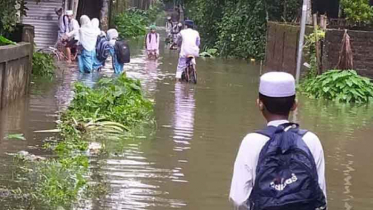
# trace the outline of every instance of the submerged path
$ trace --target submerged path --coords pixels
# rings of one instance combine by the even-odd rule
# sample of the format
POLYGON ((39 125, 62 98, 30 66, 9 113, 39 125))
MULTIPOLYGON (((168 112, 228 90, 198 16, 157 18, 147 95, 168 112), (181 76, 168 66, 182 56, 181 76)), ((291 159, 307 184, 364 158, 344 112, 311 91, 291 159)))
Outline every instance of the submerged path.
MULTIPOLYGON (((132 209, 158 209, 225 210, 231 207, 228 201, 228 196, 234 159, 242 138, 249 132, 260 128, 266 124, 255 105, 260 67, 241 60, 199 59, 197 65, 199 80, 197 85, 175 83, 174 77, 177 60, 177 52, 161 48, 161 58, 157 61, 147 61, 140 42, 132 45, 133 60, 125 68, 128 76, 140 79, 149 97, 155 101, 155 115, 157 127, 150 137, 122 143, 123 152, 114 156, 99 158, 93 161, 92 173, 105 177, 111 190, 105 199, 86 201, 87 205, 82 209, 132 209)), ((327 162, 327 178, 329 206, 331 210, 350 209, 369 210, 373 204, 373 183, 370 179, 370 174, 373 170, 371 149, 373 142, 369 140, 373 134, 373 117, 371 109, 360 107, 339 107, 335 105, 311 100, 301 97, 299 111, 292 116, 304 127, 317 133, 324 145, 327 162)), ((3 172, 0 184, 5 187, 11 185, 6 179, 12 172, 7 170, 13 159, 6 154, 23 150, 38 154, 43 154, 41 147, 43 139, 47 138, 49 134, 35 134, 35 130, 54 129, 57 112, 67 105, 72 96, 71 86, 74 81, 82 81, 92 86, 103 74, 112 75, 110 68, 98 73, 82 75, 76 72, 75 67, 63 67, 64 72, 56 82, 35 81, 30 95, 0 112, 0 164, 3 172), (2 138, 9 133, 23 133, 27 141, 7 141, 2 138)))

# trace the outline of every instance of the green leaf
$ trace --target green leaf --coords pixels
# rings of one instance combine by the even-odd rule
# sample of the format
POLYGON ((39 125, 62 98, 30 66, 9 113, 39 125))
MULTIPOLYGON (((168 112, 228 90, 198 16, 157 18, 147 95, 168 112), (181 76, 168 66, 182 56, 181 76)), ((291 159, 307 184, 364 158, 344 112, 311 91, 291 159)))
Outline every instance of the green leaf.
POLYGON ((25 141, 26 139, 23 134, 9 134, 5 137, 3 138, 6 140, 20 140, 25 141))

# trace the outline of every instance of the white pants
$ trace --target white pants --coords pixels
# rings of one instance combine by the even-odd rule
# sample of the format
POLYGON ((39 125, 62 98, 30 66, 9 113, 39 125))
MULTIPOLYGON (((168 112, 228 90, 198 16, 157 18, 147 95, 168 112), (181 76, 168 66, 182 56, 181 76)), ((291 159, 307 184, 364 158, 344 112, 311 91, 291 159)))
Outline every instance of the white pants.
MULTIPOLYGON (((181 79, 182 74, 185 69, 186 69, 187 65, 187 58, 185 57, 181 57, 180 55, 179 59, 176 73, 176 77, 177 79, 181 79)), ((195 65, 196 65, 196 60, 194 57, 191 62, 195 65)))

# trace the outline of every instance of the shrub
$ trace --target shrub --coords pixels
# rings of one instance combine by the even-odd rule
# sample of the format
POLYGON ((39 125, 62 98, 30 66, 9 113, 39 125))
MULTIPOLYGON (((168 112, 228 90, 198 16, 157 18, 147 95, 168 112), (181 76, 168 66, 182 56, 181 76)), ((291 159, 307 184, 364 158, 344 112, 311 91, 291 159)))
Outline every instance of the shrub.
POLYGON ((53 76, 55 72, 54 72, 56 68, 53 57, 51 55, 43 53, 37 52, 36 51, 33 55, 32 67, 33 69, 32 73, 37 76, 53 76))
POLYGON ((280 21, 291 21, 297 18, 301 4, 301 0, 295 0, 277 1, 269 0, 216 0, 212 1, 200 0, 187 0, 188 12, 188 16, 194 19, 202 38, 203 49, 216 48, 221 56, 231 56, 243 58, 251 58, 264 59, 267 25, 267 20, 280 21))
POLYGON ((0 23, 0 35, 9 35, 15 29, 17 21, 21 18, 20 17, 19 15, 24 16, 26 15, 27 8, 26 7, 26 2, 23 0, 1 0, 0 3, 0 14, 1 18, 0 23))
POLYGON ((341 5, 346 16, 347 20, 349 20, 356 23, 370 23, 372 22, 373 14, 373 8, 369 5, 369 1, 363 0, 341 0, 341 5))
POLYGON ((0 46, 7 45, 14 45, 15 43, 4 37, 0 35, 0 46))
POLYGON ((104 78, 99 81, 97 87, 92 89, 78 82, 75 86, 75 96, 66 114, 69 116, 74 116, 78 121, 85 118, 91 118, 96 113, 98 118, 102 118, 128 126, 134 126, 150 120, 152 115, 153 106, 151 102, 143 96, 141 89, 141 85, 139 81, 128 78, 123 74, 119 77, 114 79, 104 78))
POLYGON ((364 77, 359 76, 354 70, 348 70, 344 71, 338 70, 332 70, 325 73, 314 78, 310 78, 305 80, 300 86, 300 90, 308 96, 312 98, 322 98, 339 102, 345 102, 366 103, 373 99, 373 86, 369 79, 364 77))
POLYGON ((146 28, 149 22, 144 11, 135 9, 131 9, 116 16, 115 20, 115 24, 117 29, 119 33, 122 38, 131 38, 145 35, 147 31, 146 28))

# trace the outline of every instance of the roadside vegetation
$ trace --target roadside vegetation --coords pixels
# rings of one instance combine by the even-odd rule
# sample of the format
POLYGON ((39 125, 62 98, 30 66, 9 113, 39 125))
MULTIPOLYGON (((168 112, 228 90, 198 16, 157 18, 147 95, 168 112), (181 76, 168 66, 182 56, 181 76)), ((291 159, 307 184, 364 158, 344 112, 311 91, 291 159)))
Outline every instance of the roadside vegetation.
POLYGON ((338 102, 344 102, 351 103, 349 102, 360 103, 367 103, 373 101, 373 84, 369 81, 371 79, 360 76, 353 70, 330 70, 321 75, 311 78, 307 79, 302 83, 301 87, 301 91, 311 98, 321 98, 331 100, 338 102))
POLYGON ((46 141, 44 148, 51 151, 53 158, 47 159, 41 157, 29 159, 27 155, 18 155, 16 159, 21 166, 18 170, 17 177, 22 184, 14 193, 20 194, 27 206, 36 207, 45 206, 45 209, 72 209, 79 200, 83 200, 94 193, 104 196, 107 189, 99 185, 88 184, 92 179, 89 173, 89 156, 96 156, 105 151, 106 142, 115 140, 124 141, 126 136, 136 128, 153 122, 153 107, 152 102, 145 98, 139 81, 128 78, 124 74, 114 79, 102 78, 94 88, 90 88, 80 83, 75 84, 75 96, 70 106, 62 113, 56 130, 39 132, 59 132, 60 139, 46 141))
POLYGON ((242 0, 219 0, 215 1, 199 0, 185 0, 187 10, 185 15, 194 20, 201 35, 203 52, 209 49, 217 49, 217 54, 225 57, 252 58, 259 59, 264 59, 267 27, 267 20, 278 21, 292 22, 297 19, 301 5, 299 0, 276 1, 264 0, 256 0, 252 1, 242 0))
POLYGON ((149 10, 142 10, 134 8, 130 8, 125 10, 124 12, 120 12, 116 14, 114 19, 115 25, 122 39, 123 38, 135 38, 141 36, 145 36, 147 32, 147 27, 151 24, 155 23, 158 18, 164 16, 164 5, 161 1, 157 1, 154 5, 151 6, 149 10))
POLYGON ((20 17, 26 15, 27 8, 26 6, 26 2, 23 0, 1 0, 0 3, 0 14, 1 18, 0 23, 0 45, 3 44, 10 44, 2 41, 4 41, 3 37, 4 38, 6 38, 10 39, 11 37, 11 33, 16 29, 16 25, 17 23, 20 19, 20 17))
POLYGON ((55 67, 55 62, 53 56, 45 53, 35 52, 33 53, 32 66, 32 74, 36 76, 49 77, 53 77, 55 73, 56 65, 55 67))

